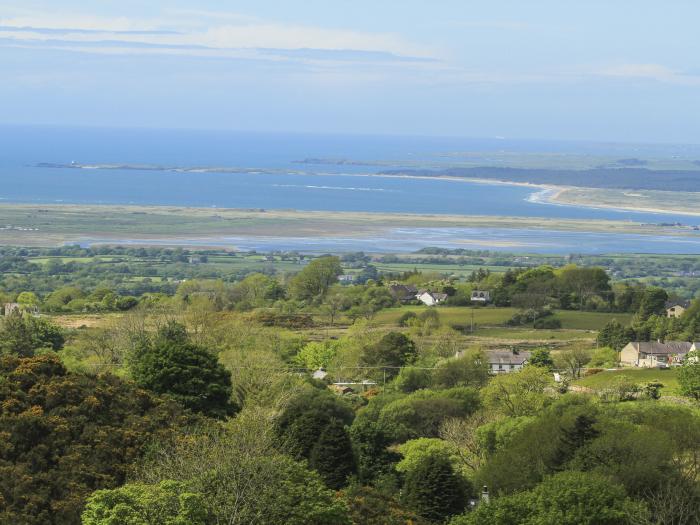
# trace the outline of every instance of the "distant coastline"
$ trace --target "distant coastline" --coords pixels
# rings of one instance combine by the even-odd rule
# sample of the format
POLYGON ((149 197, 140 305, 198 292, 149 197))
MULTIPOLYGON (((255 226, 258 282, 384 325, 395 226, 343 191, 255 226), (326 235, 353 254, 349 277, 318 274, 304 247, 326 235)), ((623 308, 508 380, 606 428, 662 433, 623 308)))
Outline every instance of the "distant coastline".
POLYGON ((35 167, 44 168, 92 170, 124 170, 186 173, 278 174, 317 176, 343 176, 435 180, 492 185, 504 185, 530 188, 534 190, 527 198, 529 202, 547 205, 569 206, 611 210, 663 214, 671 213, 692 217, 700 217, 700 200, 700 193, 641 189, 633 189, 586 187, 570 185, 560 185, 537 182, 452 175, 442 172, 424 173, 419 170, 389 171, 374 173, 330 173, 272 168, 223 167, 187 167, 140 164, 104 164, 60 163, 40 162, 35 167), (646 196, 651 203, 639 202, 646 196), (679 194, 684 196, 683 202, 679 204, 679 194), (631 199, 635 199, 635 203, 625 203, 631 199))

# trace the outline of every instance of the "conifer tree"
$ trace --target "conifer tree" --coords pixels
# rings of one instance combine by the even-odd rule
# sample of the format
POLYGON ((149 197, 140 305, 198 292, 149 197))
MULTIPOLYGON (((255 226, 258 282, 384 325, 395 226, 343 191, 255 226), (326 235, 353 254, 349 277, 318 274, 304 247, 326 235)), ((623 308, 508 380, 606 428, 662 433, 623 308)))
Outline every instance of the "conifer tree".
POLYGON ((341 421, 334 419, 323 430, 311 453, 310 466, 316 470, 330 488, 339 489, 345 485, 349 476, 356 471, 355 460, 349 435, 341 421))
POLYGON ((442 523, 451 516, 461 513, 465 507, 467 492, 467 486, 465 480, 455 472, 449 460, 439 455, 431 455, 422 460, 415 468, 408 472, 404 483, 403 498, 406 505, 413 511, 432 523, 442 523))

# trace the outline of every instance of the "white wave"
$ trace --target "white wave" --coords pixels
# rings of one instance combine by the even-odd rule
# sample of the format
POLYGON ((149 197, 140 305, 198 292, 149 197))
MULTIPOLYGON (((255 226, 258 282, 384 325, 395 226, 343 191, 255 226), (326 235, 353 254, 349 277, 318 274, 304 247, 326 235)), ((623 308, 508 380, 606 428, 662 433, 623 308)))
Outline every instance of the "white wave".
POLYGON ((553 204, 549 198, 557 192, 553 189, 547 188, 536 192, 529 194, 525 200, 532 203, 538 203, 553 204))

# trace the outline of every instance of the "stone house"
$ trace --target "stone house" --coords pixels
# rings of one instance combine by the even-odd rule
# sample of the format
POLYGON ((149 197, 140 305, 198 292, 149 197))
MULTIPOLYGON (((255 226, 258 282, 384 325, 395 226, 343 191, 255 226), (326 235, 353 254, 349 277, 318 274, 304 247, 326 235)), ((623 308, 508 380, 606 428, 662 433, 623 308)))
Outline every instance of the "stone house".
POLYGON ((620 351, 620 362, 622 366, 630 366, 648 368, 666 368, 680 365, 687 354, 692 350, 700 349, 700 343, 671 341, 663 342, 630 342, 620 351))

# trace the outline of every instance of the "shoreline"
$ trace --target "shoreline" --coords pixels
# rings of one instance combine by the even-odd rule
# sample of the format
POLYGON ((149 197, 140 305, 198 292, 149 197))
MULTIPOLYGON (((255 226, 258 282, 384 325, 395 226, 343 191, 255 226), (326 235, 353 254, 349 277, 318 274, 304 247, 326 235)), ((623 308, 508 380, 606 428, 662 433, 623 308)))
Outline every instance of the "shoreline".
MULTIPOLYGON (((181 168, 182 167, 119 164, 71 165, 55 165, 48 163, 40 163, 38 167, 56 167, 81 170, 103 170, 126 169, 154 171, 165 171, 175 173, 211 173, 254 174, 269 173, 326 177, 339 176, 362 177, 373 177, 397 179, 438 180, 495 186, 502 185, 529 188, 535 190, 525 199, 529 202, 539 204, 577 207, 582 208, 656 214, 673 214, 691 217, 700 217, 700 211, 688 211, 688 208, 663 208, 651 206, 608 204, 599 202, 592 196, 588 200, 584 195, 577 199, 566 198, 567 193, 576 192, 584 192, 592 194, 596 192, 606 192, 610 194, 621 192, 624 197, 643 197, 653 191, 663 193, 663 190, 649 190, 594 188, 526 182, 441 175, 431 176, 423 175, 376 173, 338 173, 284 170, 279 169, 203 167, 181 168)), ((687 192, 665 192, 670 194, 687 192)))

